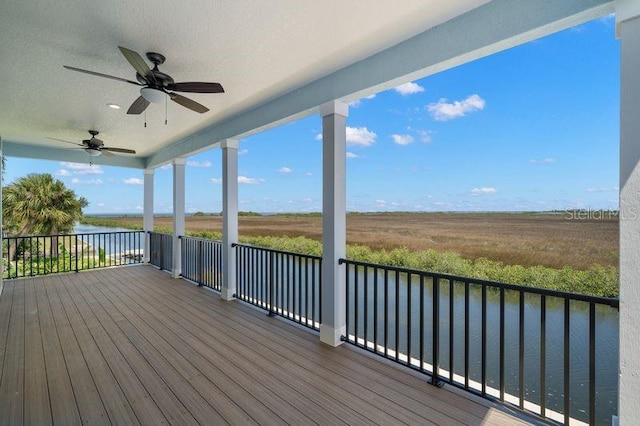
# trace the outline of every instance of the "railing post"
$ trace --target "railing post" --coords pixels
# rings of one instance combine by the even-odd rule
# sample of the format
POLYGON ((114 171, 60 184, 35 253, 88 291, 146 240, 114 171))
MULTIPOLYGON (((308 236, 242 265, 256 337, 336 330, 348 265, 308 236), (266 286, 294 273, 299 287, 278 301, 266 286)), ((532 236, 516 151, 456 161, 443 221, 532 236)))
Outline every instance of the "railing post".
POLYGON ((270 251, 269 256, 269 309, 268 316, 272 317, 275 315, 275 311, 273 307, 274 293, 275 278, 274 277, 274 265, 275 253, 272 251, 270 251))
POLYGON ((76 273, 79 272, 78 261, 78 236, 79 235, 75 234, 75 271, 76 273))
POLYGON ((432 364, 433 372, 432 377, 429 383, 438 387, 442 387, 444 383, 439 380, 439 371, 440 333, 440 326, 439 319, 440 315, 439 311, 440 291, 440 278, 437 276, 432 276, 432 320, 432 364))
POLYGON ((198 285, 201 286, 203 285, 203 242, 202 240, 198 240, 198 255, 196 260, 196 264, 198 281, 198 285))

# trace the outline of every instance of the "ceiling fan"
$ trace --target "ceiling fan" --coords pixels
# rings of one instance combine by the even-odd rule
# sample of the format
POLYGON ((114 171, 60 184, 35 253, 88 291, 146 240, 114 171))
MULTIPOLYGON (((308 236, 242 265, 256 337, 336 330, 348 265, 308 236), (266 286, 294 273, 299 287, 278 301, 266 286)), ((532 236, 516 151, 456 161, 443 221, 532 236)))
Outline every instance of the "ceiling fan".
POLYGON ((139 96, 128 109, 127 114, 140 114, 146 110, 150 103, 157 103, 166 102, 168 96, 173 101, 195 112, 202 113, 209 111, 207 107, 193 100, 173 92, 208 93, 225 93, 221 83, 201 82, 183 82, 175 83, 172 77, 158 70, 158 65, 162 65, 165 61, 165 57, 161 54, 153 52, 146 53, 147 58, 155 65, 152 70, 138 53, 129 49, 118 46, 119 50, 136 71, 136 81, 64 65, 64 68, 71 70, 111 79, 121 81, 142 87, 139 96))
POLYGON ((95 130, 88 130, 92 138, 83 140, 81 144, 54 138, 47 138, 53 140, 68 143, 82 147, 77 149, 83 149, 89 156, 94 157, 99 156, 103 154, 107 156, 112 156, 116 153, 134 154, 137 153, 133 150, 121 148, 109 147, 105 147, 102 140, 95 138, 100 133, 95 130))

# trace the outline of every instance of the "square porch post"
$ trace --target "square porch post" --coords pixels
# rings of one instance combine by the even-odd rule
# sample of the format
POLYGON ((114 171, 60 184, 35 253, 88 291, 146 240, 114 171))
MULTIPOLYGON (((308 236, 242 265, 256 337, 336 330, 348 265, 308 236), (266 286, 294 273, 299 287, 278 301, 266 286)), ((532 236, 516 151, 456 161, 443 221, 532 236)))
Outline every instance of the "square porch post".
POLYGON ((172 272, 173 278, 179 278, 181 274, 181 247, 180 236, 184 236, 185 232, 185 165, 186 161, 185 158, 176 158, 172 161, 173 167, 173 251, 172 272))
POLYGON ((149 233, 154 231, 154 181, 155 169, 144 169, 144 189, 143 212, 144 249, 144 254, 143 263, 150 263, 150 237, 149 233))
POLYGON ((621 41, 620 92, 620 203, 619 207, 620 233, 620 262, 619 363, 619 424, 625 425, 637 424, 640 411, 640 358, 637 353, 640 346, 640 150, 640 115, 638 108, 640 101, 640 3, 636 0, 617 0, 616 5, 616 32, 621 41))
POLYGON ((221 296, 225 300, 233 300, 236 293, 236 250, 231 246, 238 241, 238 141, 233 139, 227 139, 221 143, 222 153, 222 176, 223 192, 222 196, 223 210, 223 241, 222 290, 221 296))
POLYGON ((320 112, 323 122, 323 209, 322 213, 323 235, 322 278, 321 288, 322 294, 322 322, 320 326, 320 341, 335 347, 342 343, 341 337, 346 334, 346 301, 345 266, 339 264, 339 259, 346 257, 346 120, 348 116, 348 105, 338 101, 333 101, 320 106, 320 112))

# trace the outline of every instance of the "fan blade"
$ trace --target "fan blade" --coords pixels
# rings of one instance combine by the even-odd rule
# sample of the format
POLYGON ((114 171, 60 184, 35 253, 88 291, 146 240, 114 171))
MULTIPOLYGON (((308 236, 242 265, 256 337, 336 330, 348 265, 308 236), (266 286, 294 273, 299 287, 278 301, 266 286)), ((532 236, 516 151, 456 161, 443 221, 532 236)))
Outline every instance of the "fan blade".
POLYGON ((83 147, 85 145, 72 142, 55 138, 47 137, 49 139, 57 141, 71 144, 83 147))
POLYGON ((114 156, 114 154, 110 152, 109 152, 103 148, 101 148, 100 151, 102 155, 109 156, 114 156))
POLYGON ((110 147, 103 147, 102 146, 101 151, 108 151, 122 153, 130 154, 134 154, 137 152, 136 151, 129 149, 120 148, 110 147))
POLYGON ((180 95, 173 93, 169 93, 171 100, 193 111, 200 113, 204 113, 210 110, 208 108, 190 99, 180 95))
POLYGON ((147 64, 141 56, 136 52, 126 48, 119 46, 119 49, 123 55, 139 74, 145 78, 150 83, 157 84, 155 77, 153 73, 147 64))
POLYGON ((132 104, 129 109, 128 108, 127 114, 133 114, 135 115, 140 114, 149 106, 150 102, 140 95, 132 104))
POLYGON ((224 89, 220 83, 194 82, 181 82, 167 85, 167 89, 180 92, 201 93, 224 93, 224 89))
POLYGON ((73 67, 69 66, 63 65, 64 68, 71 70, 101 77, 115 80, 125 82, 139 86, 143 86, 140 83, 125 79, 109 75, 91 71, 73 67))

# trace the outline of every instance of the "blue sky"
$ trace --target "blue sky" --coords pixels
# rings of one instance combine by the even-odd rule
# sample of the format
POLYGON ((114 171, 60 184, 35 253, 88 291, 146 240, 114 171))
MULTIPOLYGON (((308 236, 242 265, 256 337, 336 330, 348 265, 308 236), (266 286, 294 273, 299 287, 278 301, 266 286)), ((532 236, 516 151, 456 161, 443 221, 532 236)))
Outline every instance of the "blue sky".
MULTIPOLYGON (((350 211, 538 211, 573 208, 618 209, 619 42, 614 37, 614 17, 606 17, 366 98, 352 104, 347 124, 347 204, 350 211)), ((239 141, 239 201, 241 210, 263 212, 316 212, 322 209, 320 118, 315 115, 239 141)), ((89 201, 88 213, 141 213, 142 200, 142 170, 9 158, 4 183, 31 172, 52 173, 89 201)), ((214 149, 188 159, 186 211, 220 212, 221 208, 221 150, 214 149)), ((171 168, 167 166, 156 171, 155 213, 171 212, 171 168)))

